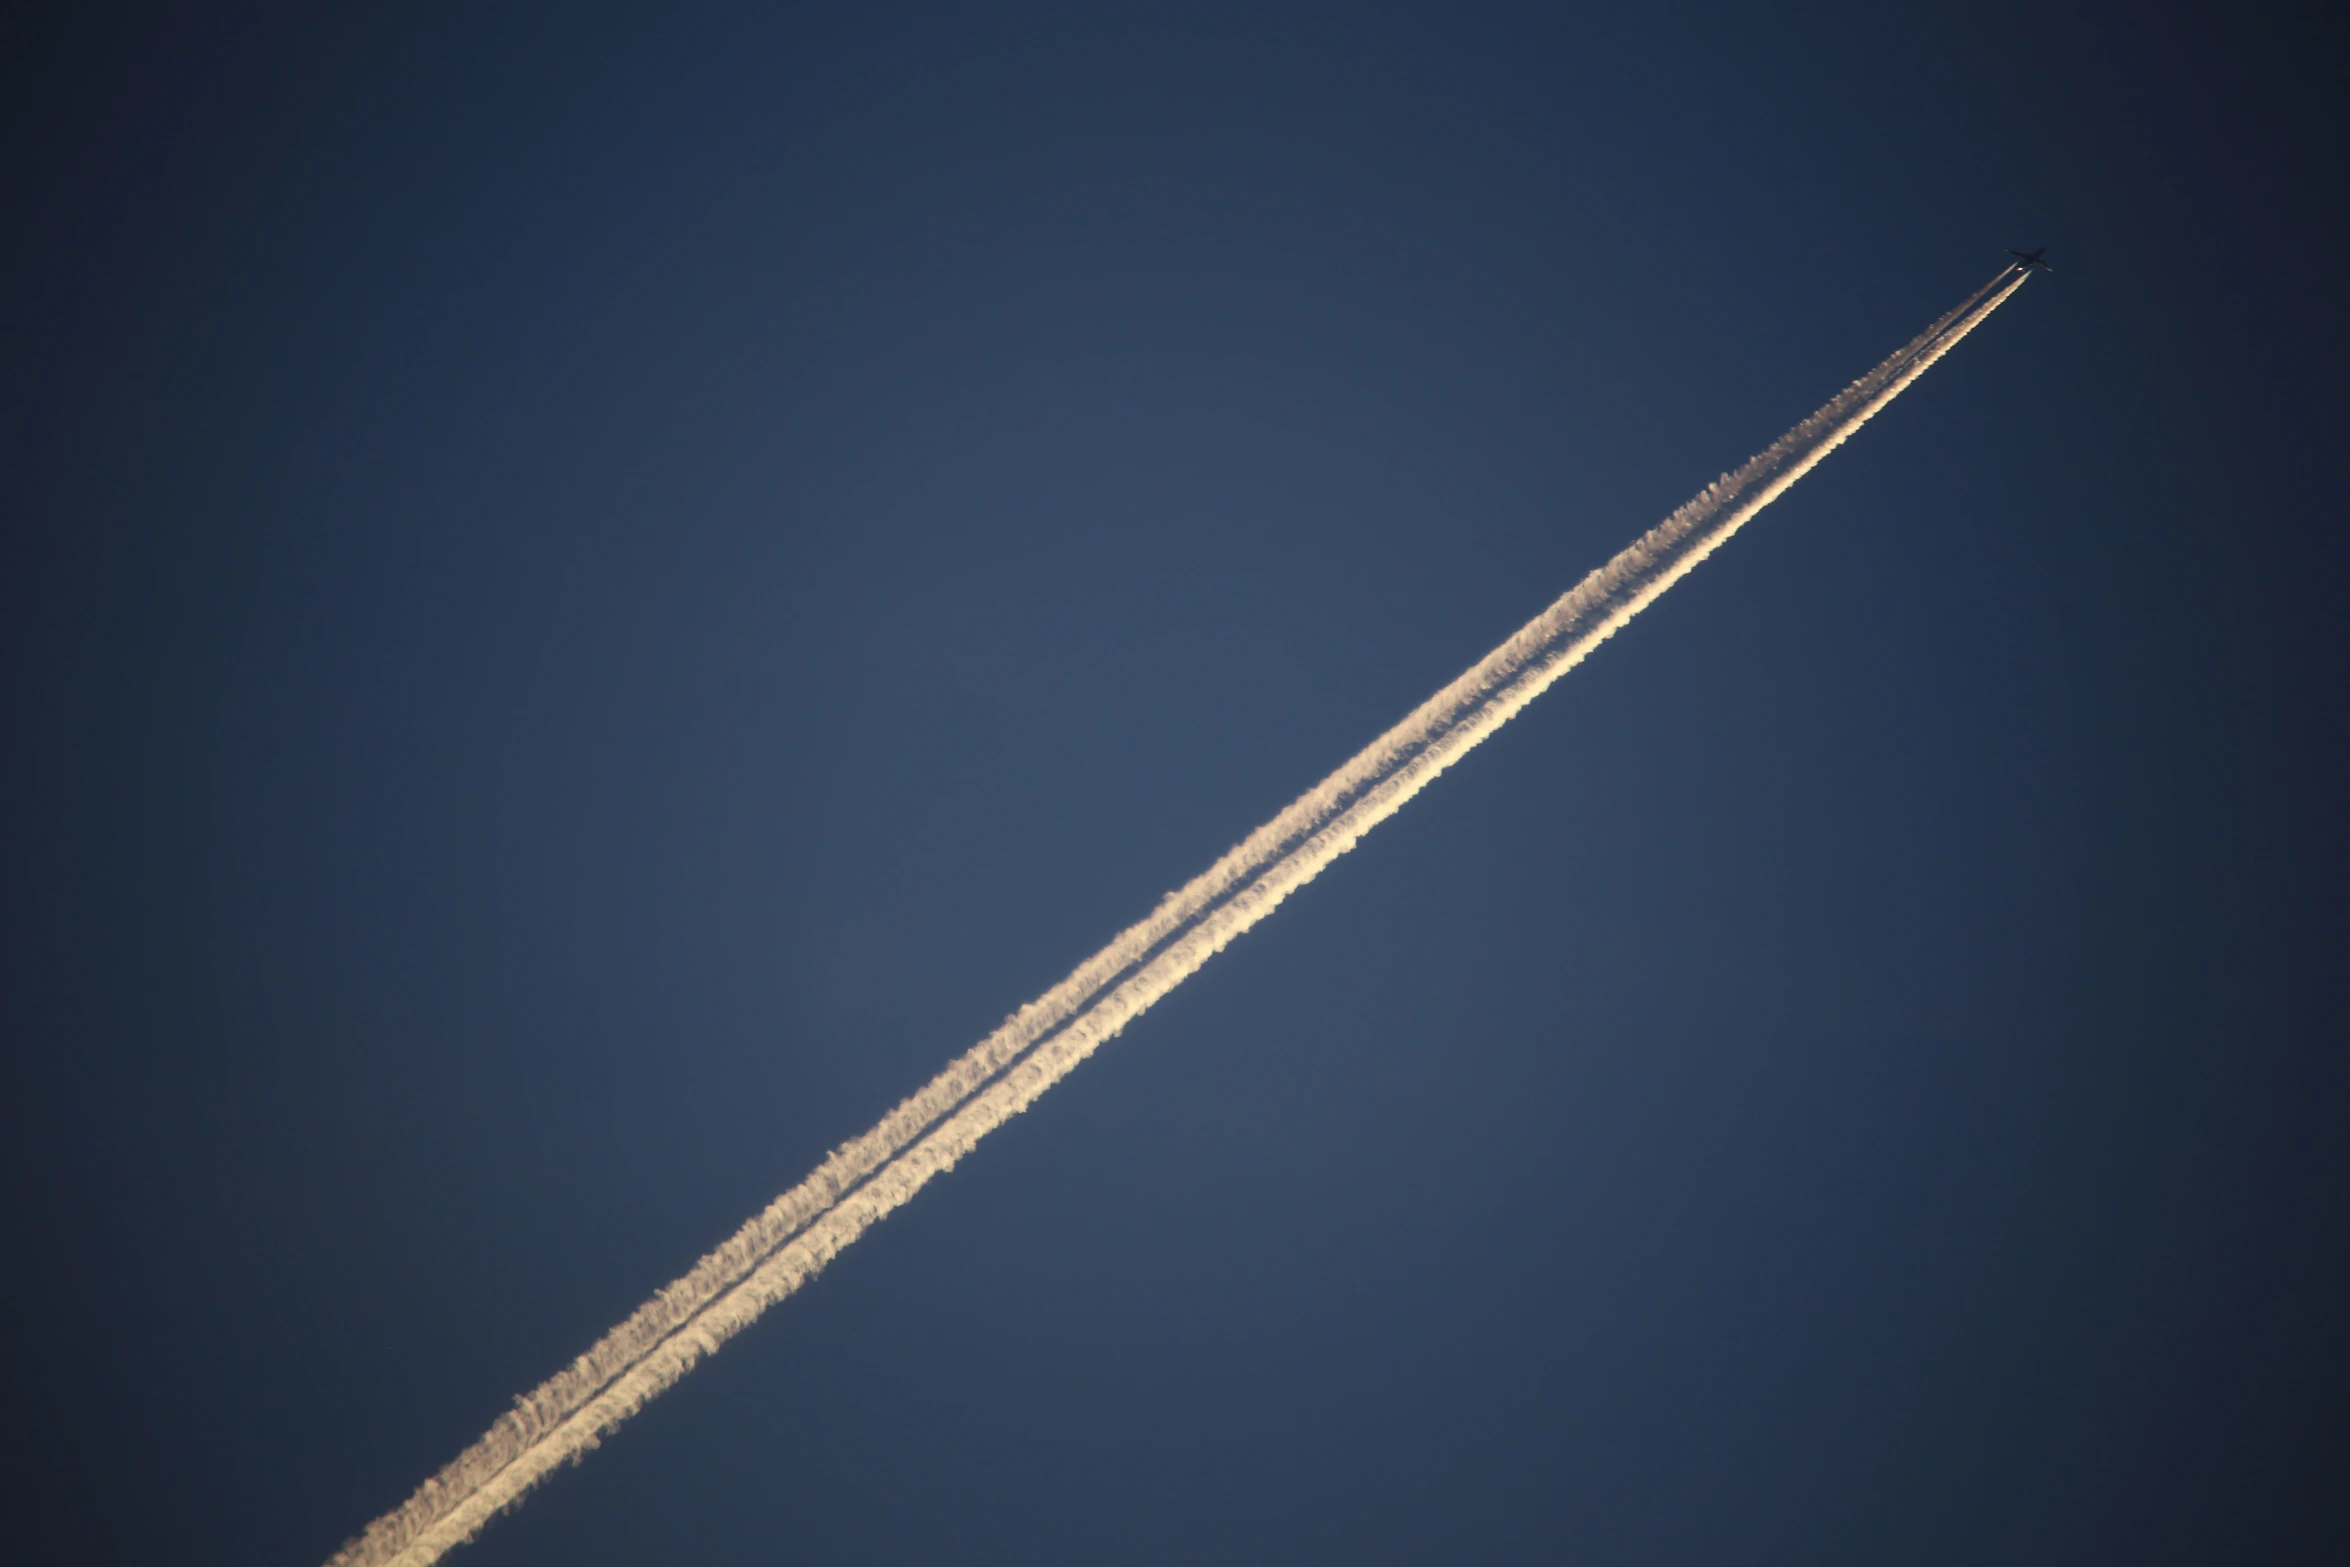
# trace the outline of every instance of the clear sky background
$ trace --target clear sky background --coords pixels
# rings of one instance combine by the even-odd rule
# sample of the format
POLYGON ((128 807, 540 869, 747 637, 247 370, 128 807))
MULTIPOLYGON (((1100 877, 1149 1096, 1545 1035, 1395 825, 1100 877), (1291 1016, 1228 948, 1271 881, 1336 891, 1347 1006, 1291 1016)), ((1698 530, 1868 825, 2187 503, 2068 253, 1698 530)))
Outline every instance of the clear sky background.
POLYGON ((2343 999, 2342 28, 2315 9, 1251 7, 906 8, 73 10, 6 26, 4 769, 5 1482, 13 1538, 49 1560, 315 1564, 774 1193, 1715 474, 1746 458, 2030 245, 2057 265, 1638 624, 980 1152, 459 1559, 471 1564, 2342 1560, 2350 1310, 2343 999))

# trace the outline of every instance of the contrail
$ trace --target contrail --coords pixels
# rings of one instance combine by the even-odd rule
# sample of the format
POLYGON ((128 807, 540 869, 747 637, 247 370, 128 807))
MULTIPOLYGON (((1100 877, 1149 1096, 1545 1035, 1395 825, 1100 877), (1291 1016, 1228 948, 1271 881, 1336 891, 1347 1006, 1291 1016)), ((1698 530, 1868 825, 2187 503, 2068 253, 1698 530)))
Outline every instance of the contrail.
POLYGON ((1246 840, 956 1061, 864 1135, 851 1141, 549 1382, 522 1398, 473 1446, 330 1560, 329 1567, 423 1567, 466 1539, 560 1464, 575 1459, 939 1174, 1358 841, 1679 579, 1881 409, 2019 288, 2029 273, 2006 270, 1736 472, 1725 474, 1246 840))

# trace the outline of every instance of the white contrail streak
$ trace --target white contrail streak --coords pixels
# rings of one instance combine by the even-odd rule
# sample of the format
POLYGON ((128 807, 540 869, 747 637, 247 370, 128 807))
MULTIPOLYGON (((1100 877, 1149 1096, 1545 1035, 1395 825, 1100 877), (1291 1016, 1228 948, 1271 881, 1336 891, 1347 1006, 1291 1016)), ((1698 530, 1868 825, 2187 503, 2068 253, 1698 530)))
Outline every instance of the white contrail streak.
POLYGON ((1632 618, 1894 398, 2019 287, 2029 273, 2005 271, 1735 473, 1724 475, 1183 888, 1044 996, 1024 1007, 863 1136, 853 1140, 550 1381, 524 1397, 466 1452, 334 1557, 328 1567, 426 1567, 562 1463, 576 1458, 944 1170, 1353 845, 1632 618))

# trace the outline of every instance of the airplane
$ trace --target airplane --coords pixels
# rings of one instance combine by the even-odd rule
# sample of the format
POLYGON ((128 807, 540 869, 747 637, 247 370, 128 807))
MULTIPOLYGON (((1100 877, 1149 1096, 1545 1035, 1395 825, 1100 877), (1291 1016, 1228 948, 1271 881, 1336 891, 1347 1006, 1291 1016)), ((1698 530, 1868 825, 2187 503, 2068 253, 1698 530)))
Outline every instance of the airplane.
POLYGON ((2006 253, 2019 259, 2020 266, 2027 270, 2034 268, 2053 273, 2053 267, 2043 260, 2046 248, 2045 246, 2029 252, 2008 249, 2006 253))

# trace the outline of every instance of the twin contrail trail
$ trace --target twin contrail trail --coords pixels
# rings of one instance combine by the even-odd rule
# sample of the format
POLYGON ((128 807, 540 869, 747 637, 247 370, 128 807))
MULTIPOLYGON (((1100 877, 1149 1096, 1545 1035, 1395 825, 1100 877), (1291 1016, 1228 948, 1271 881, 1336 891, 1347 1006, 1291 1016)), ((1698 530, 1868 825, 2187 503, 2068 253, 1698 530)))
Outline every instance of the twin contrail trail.
POLYGON ((1879 411, 2019 288, 2029 272, 2009 268, 1734 473, 1725 474, 1189 883, 1039 999, 1028 1004, 863 1135, 853 1139, 555 1377, 517 1402, 479 1441, 334 1556, 328 1567, 423 1567, 466 1540, 560 1464, 573 1461, 914 1194, 1321 871, 1631 619, 1879 411))

